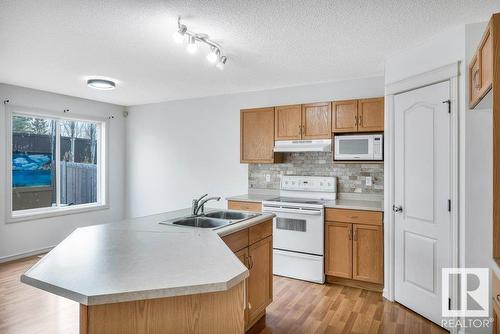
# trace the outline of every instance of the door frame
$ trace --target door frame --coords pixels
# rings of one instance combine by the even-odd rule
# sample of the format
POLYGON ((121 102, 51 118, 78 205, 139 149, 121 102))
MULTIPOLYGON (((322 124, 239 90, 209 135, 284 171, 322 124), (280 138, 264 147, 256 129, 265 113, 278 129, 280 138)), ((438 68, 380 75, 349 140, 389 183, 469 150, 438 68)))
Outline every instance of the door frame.
MULTIPOLYGON (((461 62, 457 61, 448 65, 392 83, 386 84, 385 91, 385 124, 384 157, 385 161, 384 168, 385 181, 384 188, 384 212, 384 284, 383 297, 391 301, 395 301, 395 215, 391 208, 394 203, 395 187, 395 154, 394 150, 395 120, 394 97, 399 94, 442 82, 449 81, 450 85, 451 114, 450 135, 451 168, 450 183, 451 198, 450 243, 449 255, 450 260, 449 267, 459 267, 459 251, 460 247, 459 234, 459 116, 460 104, 459 83, 461 62)), ((457 308, 458 282, 453 279, 451 295, 452 306, 457 308)), ((450 333, 456 333, 456 328, 452 328, 450 333)))

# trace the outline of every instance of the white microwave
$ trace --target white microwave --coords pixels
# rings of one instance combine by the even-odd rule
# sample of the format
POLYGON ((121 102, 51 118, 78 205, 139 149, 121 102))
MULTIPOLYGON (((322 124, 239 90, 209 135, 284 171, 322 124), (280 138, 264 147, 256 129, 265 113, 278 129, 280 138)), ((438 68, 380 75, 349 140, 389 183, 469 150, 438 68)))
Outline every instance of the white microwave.
POLYGON ((383 160, 383 134, 368 134, 366 135, 335 135, 334 156, 334 160, 383 160))

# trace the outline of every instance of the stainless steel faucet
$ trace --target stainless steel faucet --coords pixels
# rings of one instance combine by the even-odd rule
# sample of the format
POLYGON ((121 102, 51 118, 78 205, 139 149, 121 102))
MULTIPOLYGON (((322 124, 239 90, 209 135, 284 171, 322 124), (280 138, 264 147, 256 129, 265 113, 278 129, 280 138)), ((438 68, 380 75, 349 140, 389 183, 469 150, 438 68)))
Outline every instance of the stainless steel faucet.
POLYGON ((199 215, 201 209, 201 214, 205 213, 204 212, 204 204, 209 201, 212 200, 220 201, 221 197, 214 197, 204 198, 209 194, 204 194, 204 195, 197 199, 194 199, 192 203, 192 214, 195 216, 199 215))
POLYGON ((192 215, 196 215, 196 213, 198 210, 198 206, 200 201, 207 196, 209 195, 207 194, 205 194, 203 195, 197 199, 193 199, 192 202, 192 215))

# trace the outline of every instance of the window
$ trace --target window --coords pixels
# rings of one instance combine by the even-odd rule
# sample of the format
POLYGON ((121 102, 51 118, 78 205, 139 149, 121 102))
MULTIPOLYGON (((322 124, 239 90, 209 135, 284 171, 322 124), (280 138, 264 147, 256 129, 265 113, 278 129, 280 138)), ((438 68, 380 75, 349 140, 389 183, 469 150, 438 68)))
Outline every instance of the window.
POLYGON ((11 196, 11 218, 36 215, 49 215, 59 212, 65 212, 105 206, 104 167, 104 134, 106 122, 102 121, 62 118, 17 112, 12 112, 10 117, 11 159, 11 180, 9 192, 11 196))

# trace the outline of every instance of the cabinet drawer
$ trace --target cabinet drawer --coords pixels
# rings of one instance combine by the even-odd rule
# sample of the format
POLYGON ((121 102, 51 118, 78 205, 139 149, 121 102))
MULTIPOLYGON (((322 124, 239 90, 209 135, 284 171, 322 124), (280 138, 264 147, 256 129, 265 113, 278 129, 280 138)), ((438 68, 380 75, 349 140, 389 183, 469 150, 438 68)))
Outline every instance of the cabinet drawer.
POLYGON ((257 202, 252 202, 234 201, 230 201, 232 200, 228 201, 228 209, 235 210, 247 211, 256 212, 261 212, 261 207, 262 207, 261 203, 257 202))
POLYGON ((267 237, 272 235, 272 220, 267 221, 254 226, 249 227, 249 244, 251 245, 256 242, 267 237))
POLYGON ((240 231, 230 234, 226 236, 222 237, 222 239, 230 249, 234 252, 236 252, 242 249, 247 247, 249 244, 249 230, 245 229, 240 231))
POLYGON ((355 223, 365 224, 372 225, 382 225, 382 212, 371 211, 367 211, 344 209, 337 209, 327 208, 325 211, 325 220, 328 221, 338 222, 355 223))

